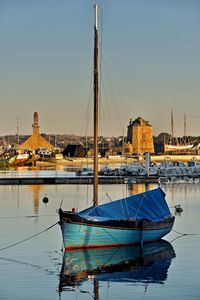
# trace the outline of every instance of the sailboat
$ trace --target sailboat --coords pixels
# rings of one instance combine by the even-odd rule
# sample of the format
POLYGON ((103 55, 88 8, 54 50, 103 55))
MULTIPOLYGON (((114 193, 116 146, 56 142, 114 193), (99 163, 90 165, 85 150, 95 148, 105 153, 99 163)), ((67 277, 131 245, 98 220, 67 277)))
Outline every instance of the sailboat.
POLYGON ((187 139, 186 132, 186 115, 184 115, 184 138, 180 139, 182 140, 181 144, 179 138, 175 137, 174 119, 173 112, 171 109, 171 135, 166 143, 164 143, 164 153, 169 153, 167 154, 174 153, 180 153, 178 154, 185 153, 189 153, 187 152, 196 150, 195 147, 194 143, 191 143, 191 141, 187 143, 186 142, 186 137, 187 139))
POLYGON ((98 83, 99 79, 98 72, 98 8, 96 3, 94 9, 95 20, 94 25, 94 67, 93 72, 94 76, 93 80, 94 98, 94 162, 93 185, 93 205, 85 210, 79 212, 73 211, 63 211, 60 207, 59 211, 60 223, 62 233, 64 246, 65 250, 81 249, 101 247, 108 247, 138 244, 142 245, 147 242, 157 241, 170 232, 173 226, 174 221, 174 217, 171 213, 165 200, 165 193, 159 188, 136 195, 104 204, 98 206, 98 111, 99 107, 98 102, 98 83))

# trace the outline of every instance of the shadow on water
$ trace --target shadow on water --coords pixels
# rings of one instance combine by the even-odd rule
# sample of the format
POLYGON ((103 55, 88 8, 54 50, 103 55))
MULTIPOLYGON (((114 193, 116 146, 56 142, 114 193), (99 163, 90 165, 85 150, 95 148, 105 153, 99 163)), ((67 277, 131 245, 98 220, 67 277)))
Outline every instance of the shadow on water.
POLYGON ((139 246, 130 246, 107 248, 102 248, 86 250, 81 250, 65 251, 63 258, 63 262, 60 277, 59 292, 70 290, 79 286, 84 282, 92 279, 95 283, 103 281, 114 282, 127 282, 134 283, 138 282, 147 284, 148 283, 156 283, 163 284, 167 277, 168 271, 172 260, 175 256, 175 252, 171 244, 165 240, 161 240, 153 243, 144 244, 143 249, 139 246))

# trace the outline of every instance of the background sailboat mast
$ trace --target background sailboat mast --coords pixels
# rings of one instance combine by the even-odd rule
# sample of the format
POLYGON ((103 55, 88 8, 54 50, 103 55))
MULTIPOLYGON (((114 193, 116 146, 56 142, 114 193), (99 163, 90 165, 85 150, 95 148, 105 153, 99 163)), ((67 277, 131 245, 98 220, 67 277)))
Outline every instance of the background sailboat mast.
POLYGON ((19 118, 17 115, 17 145, 19 148, 19 118))
POLYGON ((94 75, 94 175, 93 196, 93 205, 98 205, 98 131, 99 113, 98 92, 98 41, 98 7, 96 3, 94 6, 94 14, 95 18, 94 27, 94 75))
POLYGON ((173 112, 171 108, 171 131, 172 141, 172 145, 174 142, 174 123, 173 112))
POLYGON ((184 136, 185 144, 187 144, 187 140, 186 135, 187 134, 186 131, 186 114, 184 114, 184 136))

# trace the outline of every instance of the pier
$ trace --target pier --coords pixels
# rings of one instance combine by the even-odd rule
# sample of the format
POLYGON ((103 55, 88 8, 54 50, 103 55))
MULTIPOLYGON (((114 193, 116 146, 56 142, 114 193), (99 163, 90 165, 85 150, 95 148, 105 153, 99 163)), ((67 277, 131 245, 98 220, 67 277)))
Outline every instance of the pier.
MULTIPOLYGON (((122 184, 145 183, 159 183, 163 184, 168 183, 177 183, 200 182, 200 166, 192 167, 180 166, 176 167, 170 166, 159 168, 155 170, 154 168, 152 174, 150 169, 148 176, 145 172, 145 169, 135 172, 134 169, 111 169, 107 168, 98 176, 100 184, 122 184)), ((0 185, 38 185, 81 184, 93 184, 93 175, 84 171, 82 175, 76 171, 63 171, 34 169, 30 170, 25 170, 19 169, 17 170, 5 170, 0 171, 0 185)))
MULTIPOLYGON (((6 176, 4 177, 0 176, 0 185, 43 185, 76 184, 93 184, 93 176, 69 176, 65 175, 65 176, 57 174, 53 174, 50 176, 41 176, 41 174, 38 176, 20 176, 20 174, 17 176, 6 176)), ((122 184, 145 183, 172 183, 195 182, 199 181, 200 176, 183 176, 180 175, 176 176, 165 176, 161 177, 157 176, 99 176, 99 184, 122 184)))
MULTIPOLYGON (((93 184, 93 175, 79 175, 75 172, 71 172, 50 170, 19 170, 21 171, 14 170, 0 171, 0 185, 37 185, 70 184, 93 184)), ((118 175, 114 175, 99 175, 98 178, 100 184, 116 184, 137 183, 159 183, 159 176, 136 176, 118 175)))
MULTIPOLYGON (((51 176, 14 176, 0 177, 0 185, 42 185, 61 184, 93 184, 93 176, 60 176, 55 174, 51 176)), ((117 176, 99 176, 99 183, 102 184, 122 184, 126 183, 126 178, 121 176, 115 177, 117 176)))

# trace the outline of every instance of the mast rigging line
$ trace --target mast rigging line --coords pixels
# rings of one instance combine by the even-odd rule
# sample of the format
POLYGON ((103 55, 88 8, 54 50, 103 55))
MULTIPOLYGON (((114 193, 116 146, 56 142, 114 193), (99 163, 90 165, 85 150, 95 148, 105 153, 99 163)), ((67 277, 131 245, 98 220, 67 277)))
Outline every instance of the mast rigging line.
POLYGON ((111 95, 111 98, 115 109, 115 113, 116 112, 119 123, 120 126, 122 131, 123 131, 123 127, 119 111, 117 107, 115 96, 114 92, 112 88, 111 81, 108 70, 106 64, 104 55, 102 53, 102 65, 104 66, 105 72, 111 95))
POLYGON ((79 132, 81 136, 83 131, 83 135, 88 136, 88 130, 90 123, 91 119, 92 103, 92 73, 91 75, 89 91, 89 95, 87 105, 85 110, 84 117, 83 116, 81 127, 79 132))

